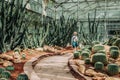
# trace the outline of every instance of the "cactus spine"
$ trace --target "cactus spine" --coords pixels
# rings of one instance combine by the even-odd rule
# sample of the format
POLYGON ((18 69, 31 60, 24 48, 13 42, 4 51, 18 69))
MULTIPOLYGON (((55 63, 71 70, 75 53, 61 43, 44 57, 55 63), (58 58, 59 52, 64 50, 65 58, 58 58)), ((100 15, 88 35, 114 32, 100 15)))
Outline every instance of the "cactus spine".
POLYGON ((111 75, 115 75, 119 73, 119 66, 116 64, 108 64, 107 69, 108 74, 111 75))
POLYGON ((94 65, 95 69, 98 70, 103 70, 104 68, 104 64, 101 62, 96 62, 94 65))

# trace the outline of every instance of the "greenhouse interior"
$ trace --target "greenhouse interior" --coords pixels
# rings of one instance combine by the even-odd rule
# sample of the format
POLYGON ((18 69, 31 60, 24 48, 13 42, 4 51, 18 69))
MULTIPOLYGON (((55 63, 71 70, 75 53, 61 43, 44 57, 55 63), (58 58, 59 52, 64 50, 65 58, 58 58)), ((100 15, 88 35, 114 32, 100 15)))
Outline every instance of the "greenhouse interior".
POLYGON ((120 0, 0 0, 0 80, 120 80, 120 0))

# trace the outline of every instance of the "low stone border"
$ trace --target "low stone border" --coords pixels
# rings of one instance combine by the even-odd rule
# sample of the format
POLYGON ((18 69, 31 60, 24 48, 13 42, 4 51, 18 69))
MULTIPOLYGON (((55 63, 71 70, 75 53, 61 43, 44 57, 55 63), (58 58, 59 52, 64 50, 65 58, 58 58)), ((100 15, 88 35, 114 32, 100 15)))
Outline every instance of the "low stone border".
POLYGON ((73 57, 72 59, 69 59, 68 64, 69 67, 72 74, 73 76, 74 74, 75 78, 77 78, 79 80, 92 80, 92 78, 88 77, 83 74, 81 74, 78 70, 78 65, 77 67, 73 61, 73 57))

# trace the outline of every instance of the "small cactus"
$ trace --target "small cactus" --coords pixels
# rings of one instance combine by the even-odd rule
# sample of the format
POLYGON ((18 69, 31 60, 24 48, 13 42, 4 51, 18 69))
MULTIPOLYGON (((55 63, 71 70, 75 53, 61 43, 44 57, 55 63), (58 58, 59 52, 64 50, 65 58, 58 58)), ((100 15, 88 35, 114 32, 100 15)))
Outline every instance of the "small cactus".
POLYGON ((106 54, 106 51, 104 50, 100 50, 96 53, 101 53, 106 54))
POLYGON ((18 75, 17 80, 29 80, 27 75, 24 73, 22 73, 18 75))
POLYGON ((5 78, 4 78, 0 78, 0 80, 9 80, 5 78))
POLYGON ((7 65, 6 70, 10 71, 14 71, 14 66, 8 66, 7 65))
POLYGON ((7 78, 8 80, 11 76, 11 73, 9 71, 5 71, 1 73, 2 78, 7 78))
POLYGON ((0 68, 0 74, 5 71, 5 68, 0 68))
POLYGON ((97 54, 93 54, 92 59, 92 63, 101 62, 106 65, 108 62, 106 55, 102 53, 95 53, 97 54))
POLYGON ((80 57, 80 53, 77 51, 74 52, 74 57, 75 59, 80 57))
POLYGON ((96 44, 98 45, 94 45, 92 48, 92 51, 97 52, 100 50, 105 50, 105 49, 104 45, 96 44))
POLYGON ((120 53, 119 52, 118 50, 111 50, 110 52, 110 56, 115 59, 117 59, 118 58, 120 53))
POLYGON ((104 68, 104 64, 101 62, 97 62, 94 64, 94 68, 97 70, 103 70, 104 68))
POLYGON ((86 58, 85 60, 85 64, 90 64, 91 63, 90 58, 86 58))
POLYGON ((84 50, 81 54, 81 59, 84 59, 89 58, 90 55, 89 52, 85 51, 84 50))
POLYGON ((112 50, 118 50, 120 49, 116 46, 111 46, 109 50, 110 53, 112 50))
POLYGON ((112 76, 118 74, 119 72, 119 66, 116 64, 108 64, 107 69, 108 74, 112 76))
POLYGON ((93 46, 101 43, 98 41, 93 41, 92 44, 93 46))

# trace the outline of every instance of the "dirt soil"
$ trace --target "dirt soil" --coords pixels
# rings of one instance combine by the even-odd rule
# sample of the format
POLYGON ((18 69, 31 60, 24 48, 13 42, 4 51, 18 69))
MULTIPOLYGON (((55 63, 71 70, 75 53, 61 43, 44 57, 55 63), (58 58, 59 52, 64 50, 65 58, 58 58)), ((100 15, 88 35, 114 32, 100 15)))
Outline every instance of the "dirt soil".
MULTIPOLYGON (((31 58, 36 57, 42 54, 49 54, 47 53, 51 54, 53 53, 45 52, 41 52, 36 50, 28 49, 29 50, 25 50, 22 52, 26 54, 26 58, 24 61, 23 59, 21 63, 14 63, 13 65, 15 69, 14 71, 11 71, 11 76, 12 76, 10 80, 16 80, 16 79, 18 75, 19 74, 24 72, 23 67, 25 63, 26 62, 31 59, 31 58)), ((61 50, 58 51, 61 53, 66 53, 71 52, 69 53, 73 52, 73 49, 68 47, 69 48, 64 48, 61 50)), ((5 54, 12 54, 13 52, 14 51, 10 51, 5 54)), ((3 67, 1 64, 0 67, 3 67)))

